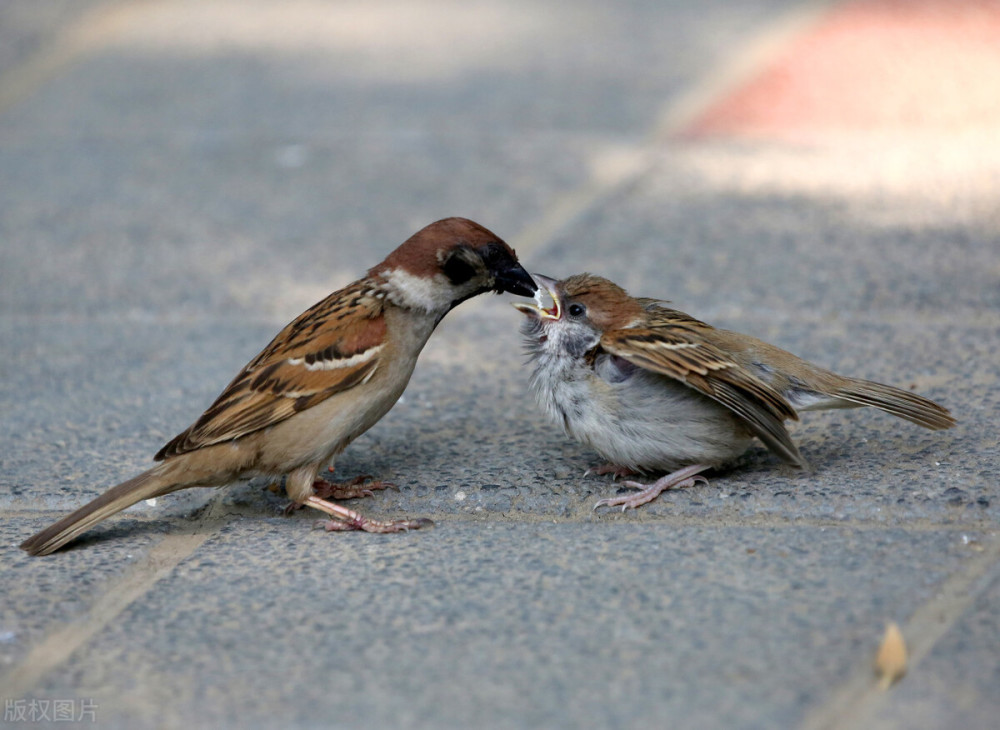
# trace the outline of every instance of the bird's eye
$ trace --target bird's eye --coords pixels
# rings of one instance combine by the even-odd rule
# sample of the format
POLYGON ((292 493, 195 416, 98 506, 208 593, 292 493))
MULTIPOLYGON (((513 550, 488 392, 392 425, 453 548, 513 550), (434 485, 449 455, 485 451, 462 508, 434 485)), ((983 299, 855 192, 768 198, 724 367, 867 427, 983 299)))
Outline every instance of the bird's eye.
POLYGON ((452 284, 457 286, 465 283, 474 277, 476 274, 474 267, 463 257, 461 249, 452 254, 445 262, 442 268, 442 271, 452 284))
POLYGON ((574 303, 569 306, 567 310, 570 316, 575 317, 579 317, 583 315, 586 311, 586 307, 583 305, 578 303, 574 303))

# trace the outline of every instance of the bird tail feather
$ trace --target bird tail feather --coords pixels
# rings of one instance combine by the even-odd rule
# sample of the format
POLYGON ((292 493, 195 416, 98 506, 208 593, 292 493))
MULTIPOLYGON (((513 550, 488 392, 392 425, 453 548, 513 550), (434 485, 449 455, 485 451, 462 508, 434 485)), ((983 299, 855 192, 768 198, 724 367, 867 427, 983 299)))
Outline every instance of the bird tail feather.
POLYGON ((833 390, 829 395, 857 405, 874 407, 932 430, 946 429, 955 425, 956 421, 946 408, 922 396, 895 387, 861 379, 849 379, 847 383, 833 390))
POLYGON ((163 463, 110 489, 87 504, 22 542, 20 548, 32 555, 46 555, 57 550, 91 527, 108 517, 140 501, 169 493, 189 485, 177 482, 169 463, 163 463))

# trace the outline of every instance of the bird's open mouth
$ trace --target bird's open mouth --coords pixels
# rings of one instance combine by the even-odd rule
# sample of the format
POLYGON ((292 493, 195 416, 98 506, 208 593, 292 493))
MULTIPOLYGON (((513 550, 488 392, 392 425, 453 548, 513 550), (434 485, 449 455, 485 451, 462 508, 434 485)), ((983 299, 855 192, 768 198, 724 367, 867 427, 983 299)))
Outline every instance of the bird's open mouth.
POLYGON ((539 287, 534 294, 534 303, 522 302, 512 302, 513 306, 523 313, 529 316, 534 316, 544 320, 558 320, 561 316, 560 300, 556 291, 556 280, 539 274, 532 274, 532 277, 539 287), (544 301, 543 290, 553 304, 548 308, 544 307, 544 301))

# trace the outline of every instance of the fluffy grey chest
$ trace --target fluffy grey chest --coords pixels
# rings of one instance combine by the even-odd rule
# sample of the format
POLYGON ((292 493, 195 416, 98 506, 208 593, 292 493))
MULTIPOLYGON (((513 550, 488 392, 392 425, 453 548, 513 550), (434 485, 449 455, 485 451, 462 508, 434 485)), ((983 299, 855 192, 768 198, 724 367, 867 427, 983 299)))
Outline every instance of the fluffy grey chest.
POLYGON ((611 416, 611 411, 617 410, 610 399, 618 400, 614 394, 610 392, 607 384, 597 377, 590 364, 583 359, 543 353, 537 360, 531 383, 536 399, 548 417, 561 424, 568 434, 585 441, 589 441, 588 433, 611 416))
POLYGON ((745 450, 749 440, 728 410, 679 382, 637 368, 617 358, 603 354, 591 363, 584 359, 540 357, 532 382, 536 399, 549 417, 562 425, 568 434, 593 448, 612 463, 638 469, 672 469, 687 463, 715 463, 732 458, 745 450))

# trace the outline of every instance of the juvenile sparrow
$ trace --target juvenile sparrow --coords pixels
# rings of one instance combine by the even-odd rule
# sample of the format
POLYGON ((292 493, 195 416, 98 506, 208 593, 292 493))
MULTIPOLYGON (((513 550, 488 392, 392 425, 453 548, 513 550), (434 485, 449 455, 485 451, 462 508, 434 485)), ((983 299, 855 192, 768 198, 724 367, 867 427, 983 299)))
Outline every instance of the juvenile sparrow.
MULTIPOLYGON (((34 555, 50 554, 101 520, 141 500, 196 486, 218 486, 253 475, 286 475, 286 491, 294 505, 308 505, 333 517, 327 529, 357 529, 373 532, 391 532, 428 526, 429 520, 374 521, 322 497, 342 491, 317 477, 319 469, 379 420, 403 393, 419 354, 437 324, 452 308, 469 298, 490 291, 531 296, 537 288, 508 245, 484 227, 463 218, 447 218, 417 232, 359 280, 328 296, 288 324, 262 351, 245 366, 201 417, 156 453, 157 466, 117 486, 22 543, 20 547, 34 555)), ((346 489, 348 497, 366 490, 346 489)))
POLYGON ((552 297, 552 308, 543 308, 538 290, 535 304, 515 303, 527 317, 521 328, 535 366, 530 385, 543 411, 570 435, 593 448, 611 464, 598 468, 599 473, 672 472, 649 485, 625 481, 640 493, 598 501, 597 506, 639 507, 673 486, 690 486, 705 479, 698 474, 731 461, 746 451, 755 436, 783 460, 798 467, 808 466, 785 427, 784 420, 797 420, 799 411, 872 406, 932 430, 948 428, 956 424, 948 410, 921 396, 879 383, 837 375, 753 337, 715 328, 649 298, 634 298, 612 282, 586 273, 558 281, 534 274, 534 278, 552 297))

